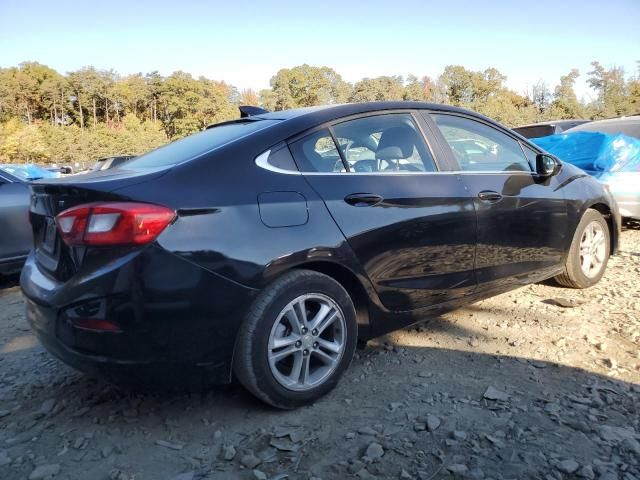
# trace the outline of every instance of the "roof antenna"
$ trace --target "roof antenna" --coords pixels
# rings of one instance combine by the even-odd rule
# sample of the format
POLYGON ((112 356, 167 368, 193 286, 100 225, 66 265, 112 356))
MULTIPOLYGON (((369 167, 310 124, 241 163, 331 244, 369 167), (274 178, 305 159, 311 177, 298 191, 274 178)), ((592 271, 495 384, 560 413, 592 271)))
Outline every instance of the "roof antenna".
POLYGON ((268 110, 260 108, 261 107, 251 106, 240 106, 238 107, 239 109, 241 114, 241 118, 245 118, 251 116, 259 115, 261 114, 270 113, 268 110))

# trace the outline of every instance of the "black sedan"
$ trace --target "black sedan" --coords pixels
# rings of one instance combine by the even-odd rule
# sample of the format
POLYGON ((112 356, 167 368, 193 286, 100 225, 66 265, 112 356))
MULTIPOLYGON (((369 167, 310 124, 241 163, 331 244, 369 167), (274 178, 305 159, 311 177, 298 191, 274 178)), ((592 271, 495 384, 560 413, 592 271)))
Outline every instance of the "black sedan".
POLYGON ((33 184, 30 210, 35 244, 20 277, 30 323, 44 345, 67 363, 122 383, 138 385, 160 382, 192 386, 230 381, 235 376, 250 392, 276 407, 291 408, 310 402, 332 389, 350 363, 356 344, 428 317, 530 283, 554 277, 561 285, 577 288, 591 287, 603 276, 609 255, 617 250, 620 218, 611 196, 593 177, 544 153, 522 137, 483 116, 458 108, 427 103, 393 102, 329 106, 251 115, 218 125, 127 162, 123 168, 33 184))

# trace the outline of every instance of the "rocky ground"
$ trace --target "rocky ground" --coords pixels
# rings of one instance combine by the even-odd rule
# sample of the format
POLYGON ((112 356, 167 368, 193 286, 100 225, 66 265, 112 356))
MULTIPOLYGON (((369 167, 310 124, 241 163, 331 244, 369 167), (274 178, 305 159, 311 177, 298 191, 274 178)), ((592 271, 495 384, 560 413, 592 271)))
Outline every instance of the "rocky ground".
POLYGON ((203 394, 133 394, 79 374, 54 359, 37 344, 24 319, 21 295, 14 279, 0 284, 0 479, 194 480, 199 479, 302 479, 384 478, 429 480, 438 478, 505 479, 640 479, 640 227, 623 231, 622 252, 612 259, 603 282, 587 291, 568 290, 549 285, 529 286, 382 338, 361 351, 336 391, 315 405, 292 412, 275 411, 249 397, 238 385, 219 388, 203 394))

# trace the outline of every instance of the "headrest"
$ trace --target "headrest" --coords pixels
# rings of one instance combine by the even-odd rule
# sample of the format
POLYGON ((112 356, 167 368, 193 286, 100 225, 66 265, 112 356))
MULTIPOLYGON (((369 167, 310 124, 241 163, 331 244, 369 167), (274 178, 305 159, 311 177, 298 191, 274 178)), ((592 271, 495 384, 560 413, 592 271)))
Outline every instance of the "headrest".
POLYGON ((376 152, 376 159, 380 160, 403 159, 408 158, 413 154, 416 138, 416 132, 408 126, 399 126, 387 129, 382 134, 376 152))

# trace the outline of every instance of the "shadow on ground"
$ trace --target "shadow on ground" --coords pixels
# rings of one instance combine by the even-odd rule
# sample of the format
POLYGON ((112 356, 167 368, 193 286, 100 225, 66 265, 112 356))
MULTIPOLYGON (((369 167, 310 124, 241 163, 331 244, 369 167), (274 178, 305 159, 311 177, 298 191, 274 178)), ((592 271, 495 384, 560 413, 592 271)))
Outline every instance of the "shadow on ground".
MULTIPOLYGON (((470 478, 571 478, 578 473, 606 478, 632 479, 640 475, 638 434, 640 386, 574 368, 524 358, 388 343, 361 350, 337 389, 316 404, 290 412, 275 411, 255 400, 236 384, 196 394, 136 394, 76 373, 49 356, 37 345, 0 355, 0 479, 28 478, 36 463, 60 465, 60 478, 131 479, 263 478, 253 468, 271 478, 447 478, 460 475, 470 478)), ((429 323, 454 336, 461 333, 443 317, 429 323)))

